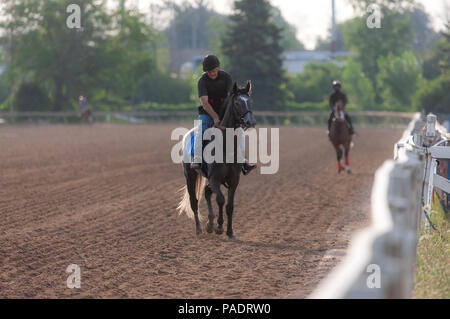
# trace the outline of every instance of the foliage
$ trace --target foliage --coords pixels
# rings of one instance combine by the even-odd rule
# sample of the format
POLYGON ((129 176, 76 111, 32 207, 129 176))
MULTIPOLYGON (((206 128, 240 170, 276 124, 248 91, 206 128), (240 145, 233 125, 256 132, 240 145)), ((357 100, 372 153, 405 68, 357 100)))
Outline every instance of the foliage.
POLYGON ((24 80, 40 83, 42 88, 52 92, 53 110, 63 110, 79 88, 91 84, 95 80, 99 70, 104 66, 105 60, 100 52, 105 41, 105 32, 109 19, 102 4, 95 4, 91 1, 85 1, 82 6, 83 30, 66 28, 66 13, 67 1, 59 0, 18 0, 9 2, 3 5, 2 15, 6 18, 1 21, 0 27, 3 31, 2 43, 6 46, 8 54, 7 61, 9 65, 8 72, 15 82, 20 82, 24 80))
POLYGON ((445 41, 446 40, 442 39, 434 43, 435 44, 431 48, 431 52, 429 52, 427 57, 425 57, 422 65, 424 79, 425 78, 429 80, 432 80, 438 77, 442 74, 442 63, 446 57, 446 53, 444 51, 445 45, 445 41))
POLYGON ((412 52, 406 52, 399 56, 395 56, 391 53, 386 57, 380 57, 378 60, 378 67, 380 71, 377 75, 377 84, 382 97, 384 101, 384 106, 388 109, 392 107, 399 106, 404 108, 404 110, 410 110, 413 96, 422 83, 423 79, 421 73, 421 68, 412 52))
POLYGON ((344 31, 344 35, 347 45, 356 52, 356 59, 363 67, 365 74, 374 82, 378 69, 377 61, 379 57, 383 57, 391 53, 398 55, 410 48, 411 44, 411 34, 409 22, 404 20, 400 15, 392 14, 387 14, 383 22, 386 26, 380 29, 370 29, 366 27, 364 18, 356 18, 345 24, 344 31))
POLYGON ((431 24, 430 17, 425 10, 422 4, 414 6, 413 11, 409 13, 413 35, 413 50, 416 56, 422 61, 426 55, 428 50, 439 38, 439 34, 432 29, 431 24))
POLYGON ((191 83, 187 80, 177 78, 173 78, 166 74, 158 72, 153 74, 147 75, 141 79, 141 82, 139 88, 139 102, 151 102, 171 104, 179 104, 190 100, 191 90, 191 83))
POLYGON ((225 17, 210 9, 203 0, 196 1, 196 5, 184 0, 180 5, 173 1, 167 1, 164 9, 172 11, 174 15, 174 17, 166 30, 169 46, 173 49, 187 49, 210 48, 210 44, 218 38, 219 34, 215 32, 216 30, 209 28, 211 21, 225 22, 225 17))
POLYGON ((14 103, 17 111, 41 111, 45 110, 49 107, 50 103, 49 99, 44 90, 37 85, 33 83, 22 83, 14 97, 14 103))
POLYGON ((239 0, 234 3, 235 12, 230 18, 231 23, 227 32, 222 41, 222 50, 227 57, 230 63, 228 69, 235 79, 241 83, 247 80, 253 80, 253 95, 255 104, 255 108, 266 109, 281 109, 284 103, 282 91, 283 75, 281 55, 283 51, 280 43, 281 39, 281 30, 271 20, 271 4, 266 0, 239 0))
POLYGON ((437 78, 433 80, 427 81, 418 91, 415 96, 414 101, 415 108, 420 111, 423 110, 427 113, 431 112, 436 113, 450 113, 450 76, 443 74, 437 78))
POLYGON ((368 77, 364 74, 363 69, 361 64, 353 59, 348 59, 345 69, 343 73, 343 81, 348 98, 351 103, 358 106, 363 109, 374 109, 376 104, 375 103, 375 92, 372 83, 368 77))
POLYGON ((332 81, 341 77, 342 73, 341 68, 332 63, 308 63, 305 67, 303 73, 295 76, 289 76, 286 89, 293 94, 289 96, 292 101, 297 103, 310 102, 322 102, 328 100, 328 96, 332 89, 332 81))
POLYGON ((6 17, 0 24, 0 30, 4 31, 1 40, 6 49, 7 55, 6 60, 8 67, 5 73, 13 87, 18 87, 22 82, 39 83, 40 88, 49 92, 51 109, 57 111, 73 108, 79 95, 94 96, 103 91, 135 103, 141 78, 157 71, 157 48, 162 39, 160 35, 144 22, 144 16, 138 13, 129 11, 111 12, 102 1, 85 0, 81 5, 82 29, 71 29, 66 26, 67 13, 66 15, 67 0, 19 0, 2 5, 2 15, 6 17))
POLYGON ((450 298, 450 291, 448 288, 450 284, 450 273, 448 265, 448 252, 450 248, 449 239, 450 228, 449 227, 449 217, 445 215, 445 212, 435 193, 432 202, 432 212, 429 216, 439 232, 422 227, 419 238, 417 253, 417 267, 415 272, 413 298, 430 299, 446 299, 450 298))

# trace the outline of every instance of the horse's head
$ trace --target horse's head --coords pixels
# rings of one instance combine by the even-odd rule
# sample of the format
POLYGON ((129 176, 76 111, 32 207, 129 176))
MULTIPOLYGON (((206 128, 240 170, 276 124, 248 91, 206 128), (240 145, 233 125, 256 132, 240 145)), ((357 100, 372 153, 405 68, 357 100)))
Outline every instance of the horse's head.
POLYGON ((241 127, 245 130, 256 126, 256 121, 253 115, 251 108, 252 103, 251 96, 251 83, 252 82, 248 81, 246 87, 238 87, 237 83, 234 83, 233 88, 230 95, 226 112, 225 111, 224 121, 228 122, 229 126, 237 127, 241 127))
POLYGON ((340 121, 338 120, 343 121, 345 120, 344 115, 344 103, 340 100, 335 103, 333 112, 334 114, 334 119, 340 121))

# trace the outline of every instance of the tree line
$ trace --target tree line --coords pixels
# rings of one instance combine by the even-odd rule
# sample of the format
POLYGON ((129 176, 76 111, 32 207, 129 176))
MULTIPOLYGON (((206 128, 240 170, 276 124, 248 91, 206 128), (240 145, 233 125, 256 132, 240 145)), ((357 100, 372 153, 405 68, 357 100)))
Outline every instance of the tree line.
MULTIPOLYGON (((154 15, 125 8, 123 0, 116 0, 116 7, 108 7, 105 1, 86 0, 78 1, 81 9, 82 27, 70 29, 66 26, 67 6, 74 1, 58 0, 16 0, 1 4, 0 9, 0 85, 0 110, 31 111, 64 111, 76 109, 78 96, 85 95, 96 110, 134 109, 193 109, 198 102, 196 94, 196 82, 201 73, 200 67, 192 77, 182 77, 168 69, 169 50, 190 49, 207 49, 221 58, 223 68, 238 82, 253 80, 254 107, 258 109, 283 110, 327 110, 327 99, 333 79, 341 80, 350 102, 349 109, 415 111, 424 108, 428 111, 448 112, 450 85, 449 65, 450 35, 449 26, 439 34, 430 27, 430 19, 423 8, 413 0, 350 0, 358 16, 338 25, 338 49, 354 52, 351 57, 338 58, 327 63, 312 62, 307 64, 302 75, 289 75, 283 68, 282 53, 291 50, 301 50, 305 48, 297 38, 295 28, 284 20, 280 11, 266 0, 235 0, 233 13, 227 17, 213 11, 205 0, 186 1, 180 4, 167 0, 157 11, 172 11, 172 17, 166 29, 161 31, 154 26, 154 15), (381 28, 368 29, 366 7, 375 2, 382 11, 381 28)), ((317 40, 317 49, 328 50, 331 41, 329 37, 317 40)))

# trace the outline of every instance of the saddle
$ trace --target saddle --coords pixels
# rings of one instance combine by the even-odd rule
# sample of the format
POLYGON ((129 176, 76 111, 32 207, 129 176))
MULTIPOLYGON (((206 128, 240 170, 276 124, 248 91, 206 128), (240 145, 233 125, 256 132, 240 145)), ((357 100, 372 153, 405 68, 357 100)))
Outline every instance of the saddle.
MULTIPOLYGON (((190 155, 190 159, 194 157, 194 149, 195 137, 194 132, 193 130, 190 134, 188 148, 188 155, 190 155)), ((204 161, 202 161, 201 169, 197 169, 196 171, 201 175, 206 178, 208 178, 208 164, 204 161)), ((210 141, 204 141, 202 146, 202 150, 207 146, 210 141)), ((228 189, 230 187, 226 181, 224 184, 223 182, 224 187, 228 189)))
MULTIPOLYGON (((189 151, 189 155, 190 155, 192 159, 194 157, 195 141, 195 135, 193 134, 191 134, 190 141, 189 145, 190 145, 189 151)), ((203 177, 207 178, 208 174, 208 167, 207 163, 203 160, 202 161, 201 170, 197 170, 203 177)), ((202 146, 202 152, 206 146, 209 142, 210 141, 204 141, 203 145, 202 146)))

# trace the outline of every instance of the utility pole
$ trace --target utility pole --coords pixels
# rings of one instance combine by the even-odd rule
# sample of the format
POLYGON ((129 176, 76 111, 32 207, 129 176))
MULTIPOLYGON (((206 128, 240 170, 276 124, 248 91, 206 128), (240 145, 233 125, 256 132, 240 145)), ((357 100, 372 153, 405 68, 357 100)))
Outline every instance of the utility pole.
POLYGON ((335 0, 332 0, 332 17, 331 36, 331 41, 330 50, 333 56, 337 49, 337 31, 336 27, 335 10, 335 0))

